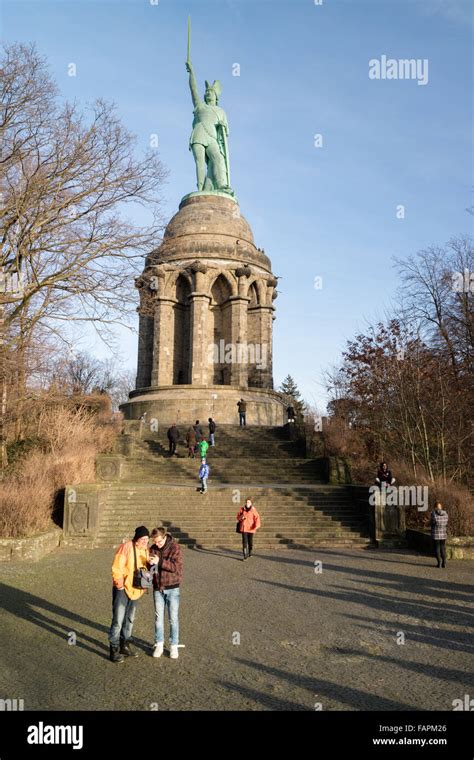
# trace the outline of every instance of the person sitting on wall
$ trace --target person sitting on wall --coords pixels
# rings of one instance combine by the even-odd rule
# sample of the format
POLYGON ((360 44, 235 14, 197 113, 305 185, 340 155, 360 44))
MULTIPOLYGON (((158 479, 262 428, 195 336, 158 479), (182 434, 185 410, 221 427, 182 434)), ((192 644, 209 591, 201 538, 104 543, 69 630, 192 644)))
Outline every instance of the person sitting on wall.
POLYGON ((376 483, 381 487, 384 482, 387 487, 395 483, 395 479, 392 475, 391 469, 390 471, 386 462, 381 462, 375 479, 376 483))

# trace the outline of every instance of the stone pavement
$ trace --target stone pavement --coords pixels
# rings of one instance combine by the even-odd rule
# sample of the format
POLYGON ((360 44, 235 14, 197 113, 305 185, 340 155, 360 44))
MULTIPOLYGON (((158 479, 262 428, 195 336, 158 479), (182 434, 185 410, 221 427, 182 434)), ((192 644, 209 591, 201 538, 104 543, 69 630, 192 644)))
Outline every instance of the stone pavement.
POLYGON ((185 644, 178 661, 151 658, 147 646, 152 642, 153 618, 151 594, 140 601, 135 626, 136 642, 142 650, 140 658, 114 665, 108 661, 107 631, 110 624, 111 588, 109 581, 112 549, 87 550, 63 548, 34 564, 12 563, 0 567, 1 626, 0 631, 0 698, 23 699, 25 710, 205 710, 314 710, 317 702, 326 710, 452 710, 452 701, 474 693, 471 627, 473 621, 472 592, 473 561, 452 561, 444 571, 433 567, 433 559, 413 553, 355 549, 269 550, 259 552, 256 536, 257 555, 244 564, 237 552, 186 550, 181 612, 181 642, 185 644), (77 635, 77 645, 67 644, 71 632, 77 635), (315 561, 322 561, 322 573, 314 573, 315 561))

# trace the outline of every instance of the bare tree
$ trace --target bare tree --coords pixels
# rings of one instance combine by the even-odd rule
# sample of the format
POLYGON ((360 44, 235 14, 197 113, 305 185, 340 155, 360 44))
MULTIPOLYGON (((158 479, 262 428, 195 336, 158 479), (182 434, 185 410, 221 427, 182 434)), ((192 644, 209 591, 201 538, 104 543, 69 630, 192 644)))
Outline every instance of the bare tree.
MULTIPOLYGON (((77 321, 88 321, 104 331, 113 323, 128 321, 137 299, 131 282, 142 267, 142 257, 157 244, 163 226, 160 212, 161 190, 167 174, 155 151, 148 151, 140 160, 135 157, 136 139, 120 122, 113 104, 98 99, 90 108, 90 118, 83 114, 77 104, 58 103, 56 88, 45 63, 33 46, 14 44, 5 47, 1 68, 0 129, 2 141, 0 160, 0 190, 2 202, 0 217, 0 272, 9 282, 16 277, 20 288, 14 293, 7 288, 2 288, 0 308, 0 366, 7 367, 7 354, 17 350, 39 325, 60 337, 65 336, 65 326, 77 321), (124 215, 128 207, 146 209, 149 225, 137 225, 124 215)), ((1 369, 2 411, 6 408, 5 372, 1 369)), ((3 426, 0 421, 0 446, 5 457, 3 426)))

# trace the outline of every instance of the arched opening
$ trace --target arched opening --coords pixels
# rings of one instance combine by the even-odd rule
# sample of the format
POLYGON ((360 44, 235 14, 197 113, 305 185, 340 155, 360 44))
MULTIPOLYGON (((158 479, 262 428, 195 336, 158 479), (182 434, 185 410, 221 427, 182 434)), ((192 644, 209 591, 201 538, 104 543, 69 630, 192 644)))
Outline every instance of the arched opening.
POLYGON ((210 307, 213 347, 213 369, 211 375, 213 385, 230 385, 231 379, 231 365, 232 349, 227 348, 231 341, 231 303, 229 299, 232 293, 231 286, 225 277, 221 274, 216 279, 211 289, 211 298, 210 307))
POLYGON ((173 308, 174 319, 173 342, 173 385, 190 384, 190 307, 189 298, 191 291, 190 283, 184 275, 180 274, 176 280, 175 295, 177 301, 173 308))

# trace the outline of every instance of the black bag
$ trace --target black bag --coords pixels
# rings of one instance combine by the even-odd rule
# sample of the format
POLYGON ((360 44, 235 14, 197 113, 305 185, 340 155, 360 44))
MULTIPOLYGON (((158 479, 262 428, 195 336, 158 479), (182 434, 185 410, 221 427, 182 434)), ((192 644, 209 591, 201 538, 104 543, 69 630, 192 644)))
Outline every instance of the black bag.
POLYGON ((133 588, 146 589, 153 587, 153 571, 144 568, 138 569, 137 566, 137 562, 136 549, 135 544, 133 544, 134 556, 134 562, 135 568, 133 578, 133 588))

